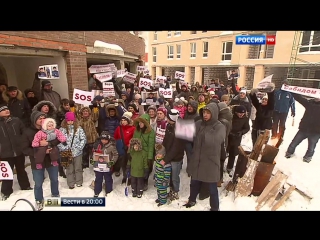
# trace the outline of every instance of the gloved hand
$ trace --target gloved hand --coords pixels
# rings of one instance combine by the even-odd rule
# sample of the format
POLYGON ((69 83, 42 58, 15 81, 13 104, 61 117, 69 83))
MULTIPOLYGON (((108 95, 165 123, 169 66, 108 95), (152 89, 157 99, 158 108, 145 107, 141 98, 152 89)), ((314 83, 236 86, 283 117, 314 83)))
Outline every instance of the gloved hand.
POLYGON ((109 161, 107 164, 108 168, 110 168, 116 163, 113 161, 109 161))
POLYGON ((147 179, 149 175, 149 171, 150 170, 146 169, 144 171, 144 179, 147 179))
POLYGON ((253 95, 257 93, 258 93, 259 90, 255 88, 253 88, 252 90, 251 88, 250 94, 253 95))
POLYGON ((295 117, 295 112, 291 112, 291 116, 294 117, 295 117))

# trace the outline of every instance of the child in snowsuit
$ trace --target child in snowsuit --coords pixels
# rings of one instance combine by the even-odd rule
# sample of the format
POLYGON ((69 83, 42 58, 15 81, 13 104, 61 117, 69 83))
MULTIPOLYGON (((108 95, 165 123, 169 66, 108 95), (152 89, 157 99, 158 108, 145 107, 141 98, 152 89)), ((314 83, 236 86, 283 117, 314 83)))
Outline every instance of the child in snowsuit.
POLYGON ((109 160, 107 163, 103 157, 99 157, 97 161, 94 157, 94 162, 93 166, 95 174, 94 189, 94 197, 98 197, 102 190, 103 186, 103 178, 105 181, 105 189, 106 195, 111 192, 112 192, 113 188, 112 169, 113 165, 114 165, 118 158, 118 153, 115 146, 114 141, 111 141, 111 135, 104 131, 103 130, 100 137, 93 147, 94 154, 109 155, 109 160))
POLYGON ((155 161, 155 186, 157 190, 157 195, 158 197, 155 202, 158 203, 157 207, 159 207, 167 203, 168 192, 168 188, 170 184, 170 180, 171 170, 172 168, 170 163, 166 164, 163 159, 164 159, 165 153, 165 148, 164 146, 160 144, 156 144, 155 147, 156 152, 155 161))
POLYGON ((179 114, 180 118, 184 119, 184 117, 186 113, 187 109, 186 105, 188 102, 183 98, 185 97, 180 97, 182 98, 175 98, 175 102, 173 104, 173 109, 175 109, 179 111, 179 114))
POLYGON ((142 144, 140 139, 136 138, 132 138, 130 141, 130 148, 129 152, 132 158, 128 161, 127 166, 127 176, 131 175, 131 179, 132 197, 136 197, 141 198, 143 194, 144 182, 144 178, 148 177, 149 171, 148 165, 147 152, 143 151, 142 148, 142 144))
POLYGON ((35 152, 34 154, 36 166, 37 169, 42 169, 43 167, 43 162, 46 155, 47 154, 51 155, 50 156, 51 162, 53 166, 58 166, 59 154, 59 150, 56 145, 55 147, 50 145, 50 141, 57 139, 61 142, 61 143, 66 144, 66 140, 67 140, 65 136, 60 130, 56 129, 56 122, 54 119, 50 118, 46 118, 45 120, 44 118, 42 125, 42 129, 40 130, 36 133, 32 142, 32 147, 34 148, 35 152), (44 147, 40 147, 40 143, 42 140, 46 140, 48 142, 48 146, 44 147))

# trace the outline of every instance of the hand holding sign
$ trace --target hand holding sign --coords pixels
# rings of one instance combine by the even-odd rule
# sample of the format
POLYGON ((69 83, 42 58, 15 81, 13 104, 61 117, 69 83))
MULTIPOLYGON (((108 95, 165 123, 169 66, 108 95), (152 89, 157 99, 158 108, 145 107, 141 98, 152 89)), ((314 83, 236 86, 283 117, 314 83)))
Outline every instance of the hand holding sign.
POLYGON ((179 79, 180 80, 185 81, 185 73, 184 72, 176 71, 175 74, 175 79, 179 79))
POLYGON ((150 90, 151 88, 152 85, 153 87, 153 81, 145 78, 140 78, 139 84, 139 88, 143 87, 144 88, 150 90))
POLYGON ((81 105, 87 106, 91 105, 92 100, 93 102, 94 96, 94 92, 83 91, 78 89, 74 89, 73 96, 73 101, 78 104, 83 104, 81 105))

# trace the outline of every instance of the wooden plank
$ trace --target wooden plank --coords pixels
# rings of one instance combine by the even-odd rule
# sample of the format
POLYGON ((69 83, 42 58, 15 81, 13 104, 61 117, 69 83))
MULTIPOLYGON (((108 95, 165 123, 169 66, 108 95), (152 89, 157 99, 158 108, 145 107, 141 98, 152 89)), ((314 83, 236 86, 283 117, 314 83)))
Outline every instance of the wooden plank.
POLYGON ((283 141, 283 138, 280 138, 277 143, 276 142, 275 148, 279 148, 283 141))
POLYGON ((262 149, 262 148, 266 143, 269 138, 269 132, 267 129, 264 133, 259 135, 257 140, 253 148, 253 150, 249 157, 249 158, 254 160, 258 160, 259 157, 261 153, 262 149))
POLYGON ((277 203, 275 203, 271 209, 271 211, 275 211, 280 207, 282 206, 284 202, 288 199, 291 194, 296 188, 294 185, 292 186, 289 187, 289 188, 283 195, 279 200, 277 203))
POLYGON ((266 205, 267 205, 271 208, 274 203, 279 192, 281 192, 281 190, 283 187, 288 177, 287 175, 283 174, 280 179, 279 184, 277 188, 278 189, 273 189, 272 194, 268 199, 267 198, 266 205))
POLYGON ((254 184, 254 179, 257 167, 258 167, 258 162, 254 160, 250 159, 249 160, 248 165, 249 165, 243 177, 239 179, 235 189, 235 198, 237 198, 239 196, 243 197, 248 196, 251 194, 254 184))
POLYGON ((242 146, 240 146, 238 147, 240 154, 241 154, 246 157, 248 157, 246 153, 245 152, 245 151, 242 146))
POLYGON ((262 156, 260 161, 262 162, 269 163, 273 163, 279 151, 279 149, 274 147, 274 146, 269 145, 265 145, 264 149, 263 150, 262 156))
POLYGON ((259 197, 257 198, 256 202, 260 203, 265 199, 268 194, 272 189, 279 181, 280 177, 281 177, 282 173, 281 171, 277 171, 275 175, 271 180, 267 186, 265 188, 259 197))

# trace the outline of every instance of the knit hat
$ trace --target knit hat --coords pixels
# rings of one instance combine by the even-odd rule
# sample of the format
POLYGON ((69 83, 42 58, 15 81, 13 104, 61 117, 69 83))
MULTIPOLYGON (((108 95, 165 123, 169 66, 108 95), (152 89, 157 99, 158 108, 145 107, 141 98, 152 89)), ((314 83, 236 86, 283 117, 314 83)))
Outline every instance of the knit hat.
POLYGON ((43 86, 50 85, 51 85, 51 82, 48 80, 43 80, 41 83, 43 89, 45 87, 43 86))
POLYGON ((111 134, 110 136, 109 132, 105 131, 102 131, 100 135, 100 139, 109 140, 111 139, 111 134))
POLYGON ((157 154, 164 156, 165 156, 166 152, 165 147, 161 144, 160 143, 156 143, 155 146, 156 155, 157 154))
POLYGON ((51 122, 53 123, 53 127, 56 128, 56 121, 52 118, 47 118, 43 120, 42 125, 42 129, 47 130, 47 125, 50 121, 51 122))
POLYGON ((241 105, 237 106, 235 106, 234 109, 235 112, 238 113, 246 113, 247 112, 245 107, 241 105))
POLYGON ((178 105, 183 105, 183 101, 181 99, 177 98, 175 98, 175 103, 178 105))
POLYGON ((128 112, 123 113, 122 117, 120 118, 123 119, 127 120, 128 123, 132 122, 131 121, 131 119, 133 115, 132 113, 127 111, 128 112))
POLYGON ((68 121, 75 121, 76 119, 75 114, 72 112, 67 112, 65 115, 65 120, 68 121))
POLYGON ((224 102, 219 102, 218 104, 220 111, 221 111, 228 108, 227 104, 224 102))
POLYGON ((230 100, 230 96, 226 94, 221 96, 221 101, 229 101, 230 100))
POLYGON ((157 107, 155 105, 151 105, 148 107, 146 112, 148 113, 150 109, 151 110, 155 110, 153 111, 157 112, 157 107))
POLYGON ((157 110, 158 113, 159 111, 164 113, 164 114, 166 117, 168 112, 167 109, 163 107, 159 107, 157 110))
POLYGON ((36 125, 36 121, 42 116, 45 116, 45 114, 39 111, 33 111, 31 114, 30 119, 32 124, 36 125))
POLYGON ((19 89, 15 86, 9 86, 7 90, 9 92, 14 91, 19 89))
POLYGON ((98 95, 94 97, 93 102, 97 101, 101 101, 105 98, 102 96, 98 95))
POLYGON ((247 91, 246 89, 242 89, 241 88, 240 93, 245 93, 246 95, 247 91))
POLYGON ((0 112, 8 109, 8 106, 5 104, 1 104, 0 107, 0 112))
POLYGON ((179 116, 179 111, 175 109, 170 109, 167 114, 167 118, 171 121, 176 122, 178 120, 179 116))

